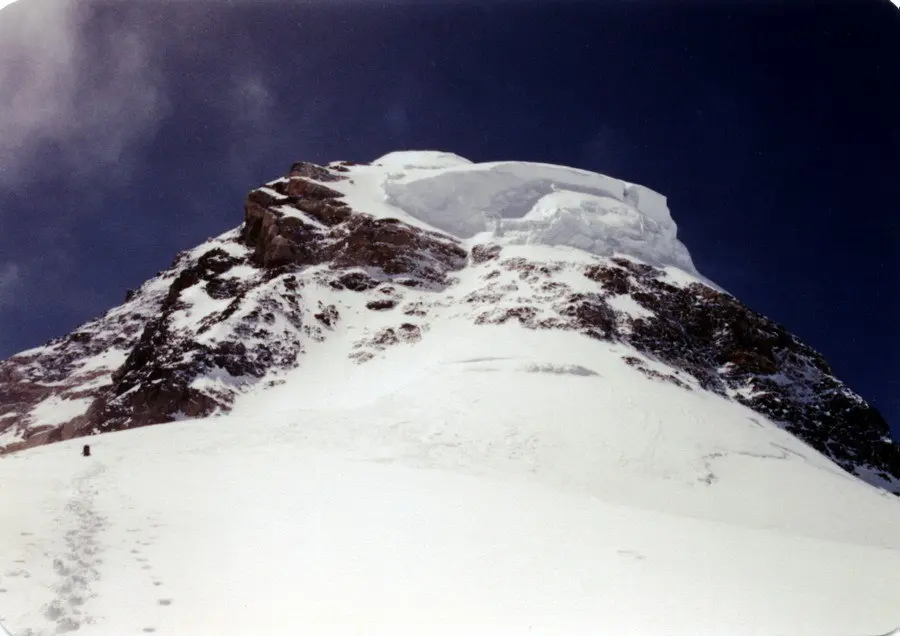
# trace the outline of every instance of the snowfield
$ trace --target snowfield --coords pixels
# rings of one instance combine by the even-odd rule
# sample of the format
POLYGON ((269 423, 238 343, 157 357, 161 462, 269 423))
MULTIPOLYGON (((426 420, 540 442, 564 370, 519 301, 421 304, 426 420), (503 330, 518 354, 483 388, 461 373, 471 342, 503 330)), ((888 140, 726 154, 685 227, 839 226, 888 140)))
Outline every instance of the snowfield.
POLYGON ((395 634, 399 632, 521 634, 880 634, 900 622, 900 506, 895 498, 848 475, 816 452, 747 409, 716 396, 650 380, 621 362, 622 349, 566 333, 537 333, 510 326, 466 327, 439 324, 420 344, 401 346, 363 366, 333 354, 333 341, 322 342, 277 388, 245 396, 231 416, 156 426, 33 449, 0 459, 0 621, 14 634, 52 634, 75 628, 86 634, 395 634), (92 457, 79 456, 84 441, 92 443, 92 457))

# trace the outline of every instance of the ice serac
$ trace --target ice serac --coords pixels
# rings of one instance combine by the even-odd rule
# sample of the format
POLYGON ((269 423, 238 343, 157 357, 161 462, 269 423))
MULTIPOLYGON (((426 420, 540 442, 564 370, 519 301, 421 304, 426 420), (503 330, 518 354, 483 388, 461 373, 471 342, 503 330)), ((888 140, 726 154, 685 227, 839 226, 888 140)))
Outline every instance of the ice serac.
MULTIPOLYGON (((365 394, 362 380, 373 361, 403 360, 409 370, 435 363, 426 342, 455 325, 551 340, 561 333, 615 349, 621 372, 643 378, 647 395, 673 388, 752 409, 758 419, 790 432, 843 469, 879 487, 900 494, 900 449, 877 411, 836 377, 823 357, 778 324, 748 308, 697 273, 669 211, 665 197, 645 187, 575 168, 523 162, 473 163, 452 153, 395 152, 367 164, 342 161, 323 165, 296 161, 285 174, 247 194, 242 225, 178 255, 169 268, 127 295, 124 303, 67 335, 0 363, 0 451, 5 452, 80 436, 229 412, 248 395, 268 395, 294 370, 314 368, 317 382, 337 369, 335 381, 347 395, 329 395, 329 406, 365 394), (341 361, 361 371, 349 376, 341 361)), ((528 373, 561 373, 603 381, 583 360, 531 360, 528 373)), ((322 398, 307 383, 297 393, 297 408, 306 408, 322 398)), ((696 459, 703 465, 720 452, 711 447, 696 459)))
POLYGON ((413 216, 449 233, 466 239, 488 229, 514 243, 573 246, 598 255, 631 254, 657 266, 673 265, 697 275, 687 249, 677 238, 677 227, 672 219, 664 196, 647 188, 603 175, 553 165, 519 162, 476 164, 446 161, 439 155, 432 160, 422 153, 414 153, 406 160, 406 153, 394 153, 375 162, 401 167, 387 174, 384 184, 388 202, 413 216))

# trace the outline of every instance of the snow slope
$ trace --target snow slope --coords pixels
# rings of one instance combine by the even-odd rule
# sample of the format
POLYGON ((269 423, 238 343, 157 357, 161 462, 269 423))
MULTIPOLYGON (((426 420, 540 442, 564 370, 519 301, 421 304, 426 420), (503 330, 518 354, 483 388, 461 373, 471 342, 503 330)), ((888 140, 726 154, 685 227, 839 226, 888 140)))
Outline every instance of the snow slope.
POLYGON ((790 634, 877 634, 900 623, 900 507, 896 499, 849 476, 800 441, 727 399, 654 381, 621 363, 621 347, 564 333, 529 332, 513 326, 463 327, 449 320, 434 326, 420 343, 399 346, 363 366, 338 355, 350 333, 313 345, 306 365, 287 375, 276 389, 243 396, 230 416, 127 431, 29 450, 0 459, 0 518, 0 620, 16 634, 47 634, 77 626, 84 634, 376 634, 419 629, 429 633, 790 634), (83 441, 92 443, 92 458, 78 454, 83 441))

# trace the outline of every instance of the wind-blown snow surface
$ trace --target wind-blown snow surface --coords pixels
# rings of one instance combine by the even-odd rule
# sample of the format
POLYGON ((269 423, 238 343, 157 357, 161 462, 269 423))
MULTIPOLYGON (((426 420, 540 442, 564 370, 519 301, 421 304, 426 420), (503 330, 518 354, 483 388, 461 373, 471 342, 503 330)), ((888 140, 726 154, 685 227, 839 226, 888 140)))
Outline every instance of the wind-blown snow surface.
POLYGON ((310 347, 304 364, 274 389, 241 397, 231 416, 133 430, 27 450, 0 460, 0 620, 15 634, 49 634, 76 627, 85 634, 393 634, 414 629, 429 634, 870 634, 884 633, 900 622, 900 506, 895 498, 853 478, 801 442, 743 407, 718 396, 655 382, 620 362, 626 348, 564 332, 531 332, 512 326, 464 326, 448 320, 434 326, 420 343, 399 346, 361 366, 338 354, 356 335, 352 327, 310 347), (92 443, 92 457, 79 456, 83 442, 92 443))

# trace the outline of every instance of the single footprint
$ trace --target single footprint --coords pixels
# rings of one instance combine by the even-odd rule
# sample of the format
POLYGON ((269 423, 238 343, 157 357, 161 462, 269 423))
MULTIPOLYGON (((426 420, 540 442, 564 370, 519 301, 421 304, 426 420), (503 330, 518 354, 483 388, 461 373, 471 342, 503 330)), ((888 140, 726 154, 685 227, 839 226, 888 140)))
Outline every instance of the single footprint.
POLYGON ((158 603, 162 606, 168 606, 172 604, 172 600, 170 599, 159 599, 158 603))
POLYGON ((59 601, 54 601, 45 609, 44 614, 45 618, 52 620, 56 620, 62 617, 64 613, 59 601))
POLYGON ((152 627, 148 627, 141 630, 145 633, 154 633, 156 630, 157 629, 152 627))
POLYGON ((153 581, 153 585, 156 586, 160 586, 163 584, 159 581, 153 581))
POLYGON ((76 631, 80 628, 81 624, 77 621, 72 618, 68 617, 57 622, 56 634, 58 634, 76 631))
POLYGON ((628 556, 633 558, 637 560, 644 560, 645 556, 641 553, 635 550, 618 550, 618 554, 622 556, 628 556))

